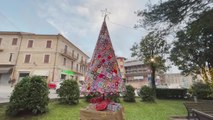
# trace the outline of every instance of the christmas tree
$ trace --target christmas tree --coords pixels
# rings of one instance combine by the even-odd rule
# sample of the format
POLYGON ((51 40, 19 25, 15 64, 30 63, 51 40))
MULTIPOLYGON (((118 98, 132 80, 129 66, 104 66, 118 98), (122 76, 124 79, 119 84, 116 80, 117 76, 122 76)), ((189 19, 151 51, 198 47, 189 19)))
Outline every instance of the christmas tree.
POLYGON ((123 92, 124 90, 124 83, 122 79, 118 65, 114 51, 109 34, 106 23, 105 18, 104 19, 99 35, 96 45, 90 64, 87 74, 85 78, 85 83, 82 88, 82 92, 86 93, 95 92, 100 92, 101 94, 114 93, 123 92))

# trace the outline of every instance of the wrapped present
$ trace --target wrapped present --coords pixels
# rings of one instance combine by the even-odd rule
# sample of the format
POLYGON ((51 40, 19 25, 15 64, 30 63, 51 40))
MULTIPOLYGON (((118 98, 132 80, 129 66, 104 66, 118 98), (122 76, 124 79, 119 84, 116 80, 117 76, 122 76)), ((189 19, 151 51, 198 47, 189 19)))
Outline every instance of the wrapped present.
POLYGON ((110 102, 109 100, 105 100, 101 102, 96 104, 96 110, 99 111, 105 110, 110 102))
POLYGON ((107 111, 108 110, 115 112, 121 109, 121 105, 118 103, 110 102, 107 107, 107 111))

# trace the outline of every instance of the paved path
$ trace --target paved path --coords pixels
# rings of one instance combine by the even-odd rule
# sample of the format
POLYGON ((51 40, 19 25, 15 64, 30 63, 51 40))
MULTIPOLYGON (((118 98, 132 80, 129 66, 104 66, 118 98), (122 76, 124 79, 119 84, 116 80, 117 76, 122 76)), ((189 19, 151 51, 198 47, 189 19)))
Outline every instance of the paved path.
POLYGON ((0 86, 0 103, 8 102, 9 100, 9 98, 12 92, 13 88, 14 87, 8 86, 0 86))

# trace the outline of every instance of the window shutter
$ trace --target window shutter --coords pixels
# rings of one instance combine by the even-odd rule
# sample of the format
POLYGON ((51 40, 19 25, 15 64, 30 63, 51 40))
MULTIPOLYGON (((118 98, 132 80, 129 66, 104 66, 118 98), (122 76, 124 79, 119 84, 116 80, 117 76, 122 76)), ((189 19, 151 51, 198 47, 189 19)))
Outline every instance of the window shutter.
POLYGON ((17 38, 13 38, 12 45, 17 45, 17 41, 18 39, 17 38))
POLYGON ((48 40, 46 46, 46 48, 51 48, 51 42, 53 41, 48 40))
POLYGON ((28 43, 28 48, 32 48, 33 46, 33 40, 29 40, 28 43))
POLYGON ((25 63, 29 63, 30 61, 31 54, 30 56, 29 54, 25 56, 25 63))
POLYGON ((45 55, 44 59, 44 63, 49 63, 49 55, 45 55))

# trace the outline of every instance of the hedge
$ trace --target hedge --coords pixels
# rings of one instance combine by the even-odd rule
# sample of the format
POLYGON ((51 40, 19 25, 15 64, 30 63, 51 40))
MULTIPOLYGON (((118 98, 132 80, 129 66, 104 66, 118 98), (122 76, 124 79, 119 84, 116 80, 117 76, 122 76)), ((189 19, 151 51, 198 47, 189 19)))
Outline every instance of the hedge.
POLYGON ((160 99, 184 99, 187 94, 187 89, 166 89, 162 88, 164 89, 160 88, 157 88, 156 91, 156 97, 160 99))

